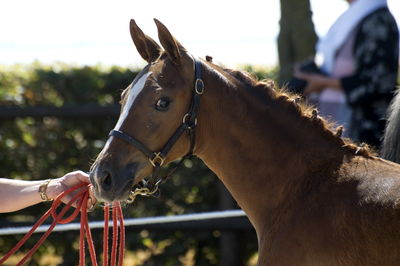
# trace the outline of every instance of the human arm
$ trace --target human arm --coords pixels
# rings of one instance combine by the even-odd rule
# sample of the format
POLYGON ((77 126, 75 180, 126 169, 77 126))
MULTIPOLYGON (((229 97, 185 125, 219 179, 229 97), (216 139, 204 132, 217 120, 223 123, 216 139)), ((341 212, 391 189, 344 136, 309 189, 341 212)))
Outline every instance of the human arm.
POLYGON ((367 105, 380 99, 391 98, 397 78, 398 58, 398 29, 390 13, 387 9, 382 9, 367 17, 361 22, 356 34, 353 54, 355 69, 354 74, 340 78, 335 78, 318 74, 311 73, 307 73, 296 70, 295 76, 306 81, 307 85, 303 94, 307 95, 313 92, 319 93, 326 88, 341 90, 346 94, 349 105, 367 105))
POLYGON ((315 74, 298 71, 295 72, 295 77, 306 81, 307 83, 303 93, 306 97, 307 96, 312 93, 319 93, 323 90, 327 88, 343 91, 343 88, 340 79, 319 74, 315 74))
MULTIPOLYGON (((42 200, 39 193, 39 186, 44 183, 46 180, 34 181, 14 180, 12 179, 0 178, 0 194, 2 201, 0 205, 0 213, 16 211, 36 204, 43 201, 42 200)), ((68 173, 62 177, 53 179, 49 183, 46 190, 46 193, 49 199, 53 199, 61 193, 71 187, 83 182, 90 183, 88 175, 81 171, 76 171, 74 172, 68 173)), ((65 204, 71 197, 66 197, 63 201, 65 204)))

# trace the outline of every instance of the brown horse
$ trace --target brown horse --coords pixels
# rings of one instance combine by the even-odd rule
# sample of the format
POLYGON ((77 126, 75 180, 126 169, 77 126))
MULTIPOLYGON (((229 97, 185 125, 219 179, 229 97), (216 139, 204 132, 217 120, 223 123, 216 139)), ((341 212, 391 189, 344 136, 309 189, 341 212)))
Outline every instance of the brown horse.
POLYGON ((400 265, 400 212, 397 207, 400 197, 400 166, 376 157, 365 147, 358 147, 340 137, 341 130, 331 131, 325 121, 317 115, 316 111, 298 103, 295 97, 276 90, 272 83, 258 82, 245 73, 224 69, 211 62, 195 59, 187 51, 170 33, 166 27, 156 20, 161 47, 153 40, 142 32, 132 19, 130 27, 131 35, 138 52, 149 63, 122 94, 122 109, 120 117, 105 146, 92 167, 91 179, 95 187, 96 195, 106 201, 126 200, 130 194, 131 187, 150 175, 156 176, 160 165, 173 161, 191 151, 205 162, 220 178, 249 217, 257 232, 259 245, 259 265, 400 265))

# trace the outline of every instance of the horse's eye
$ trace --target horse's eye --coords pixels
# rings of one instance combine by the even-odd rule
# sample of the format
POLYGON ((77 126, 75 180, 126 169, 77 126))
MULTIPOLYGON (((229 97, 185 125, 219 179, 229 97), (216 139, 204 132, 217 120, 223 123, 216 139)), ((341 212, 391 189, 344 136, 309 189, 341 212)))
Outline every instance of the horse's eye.
POLYGON ((158 99, 155 105, 155 108, 159 111, 167 111, 170 103, 170 101, 168 97, 160 97, 162 98, 158 99))

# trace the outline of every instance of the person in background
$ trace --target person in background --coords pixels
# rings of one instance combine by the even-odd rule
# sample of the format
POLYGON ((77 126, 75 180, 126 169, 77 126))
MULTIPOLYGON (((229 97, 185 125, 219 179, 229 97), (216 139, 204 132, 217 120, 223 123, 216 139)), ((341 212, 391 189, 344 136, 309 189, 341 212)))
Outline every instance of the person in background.
POLYGON ((303 93, 311 102, 315 101, 317 106, 320 110, 320 114, 344 126, 349 137, 358 142, 365 142, 379 149, 381 139, 384 129, 387 109, 393 97, 397 79, 399 58, 399 33, 396 22, 388 8, 386 0, 346 0, 349 4, 348 10, 339 17, 329 30, 326 36, 320 40, 317 46, 317 54, 316 61, 321 58, 320 72, 313 73, 296 69, 295 77, 305 81, 306 86, 303 93))
MULTIPOLYGON (((88 174, 81 171, 76 171, 65 174, 63 177, 52 179, 37 181, 29 181, 0 178, 0 195, 1 199, 0 209, 0 213, 11 212, 19 210, 36 204, 43 201, 48 201, 52 200, 64 191, 74 186, 83 182, 90 183, 88 174)), ((72 194, 70 194, 61 200, 66 203, 72 198, 72 194)), ((91 196, 90 200, 95 198, 91 196)))

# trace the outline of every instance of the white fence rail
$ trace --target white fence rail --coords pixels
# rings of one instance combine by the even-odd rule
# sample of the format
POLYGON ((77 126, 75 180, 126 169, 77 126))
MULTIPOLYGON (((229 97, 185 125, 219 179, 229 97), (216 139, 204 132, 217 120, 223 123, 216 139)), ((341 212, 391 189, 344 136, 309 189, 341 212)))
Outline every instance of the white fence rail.
MULTIPOLYGON (((126 227, 130 226, 149 225, 178 222, 199 221, 204 220, 225 218, 246 217, 246 214, 241 210, 226 210, 228 211, 205 212, 203 213, 189 214, 170 216, 163 216, 140 218, 125 219, 124 223, 126 227)), ((24 226, 20 227, 14 227, 0 228, 0 235, 4 235, 25 234, 30 230, 32 226, 24 226)), ((74 230, 80 230, 80 223, 71 223, 69 224, 59 224, 54 228, 53 232, 69 231, 74 230)), ((103 228, 104 226, 104 221, 95 221, 89 223, 90 229, 103 228)), ((38 227, 35 233, 39 233, 48 231, 49 225, 43 225, 38 227)), ((113 225, 112 220, 109 224, 111 228, 113 225)))

